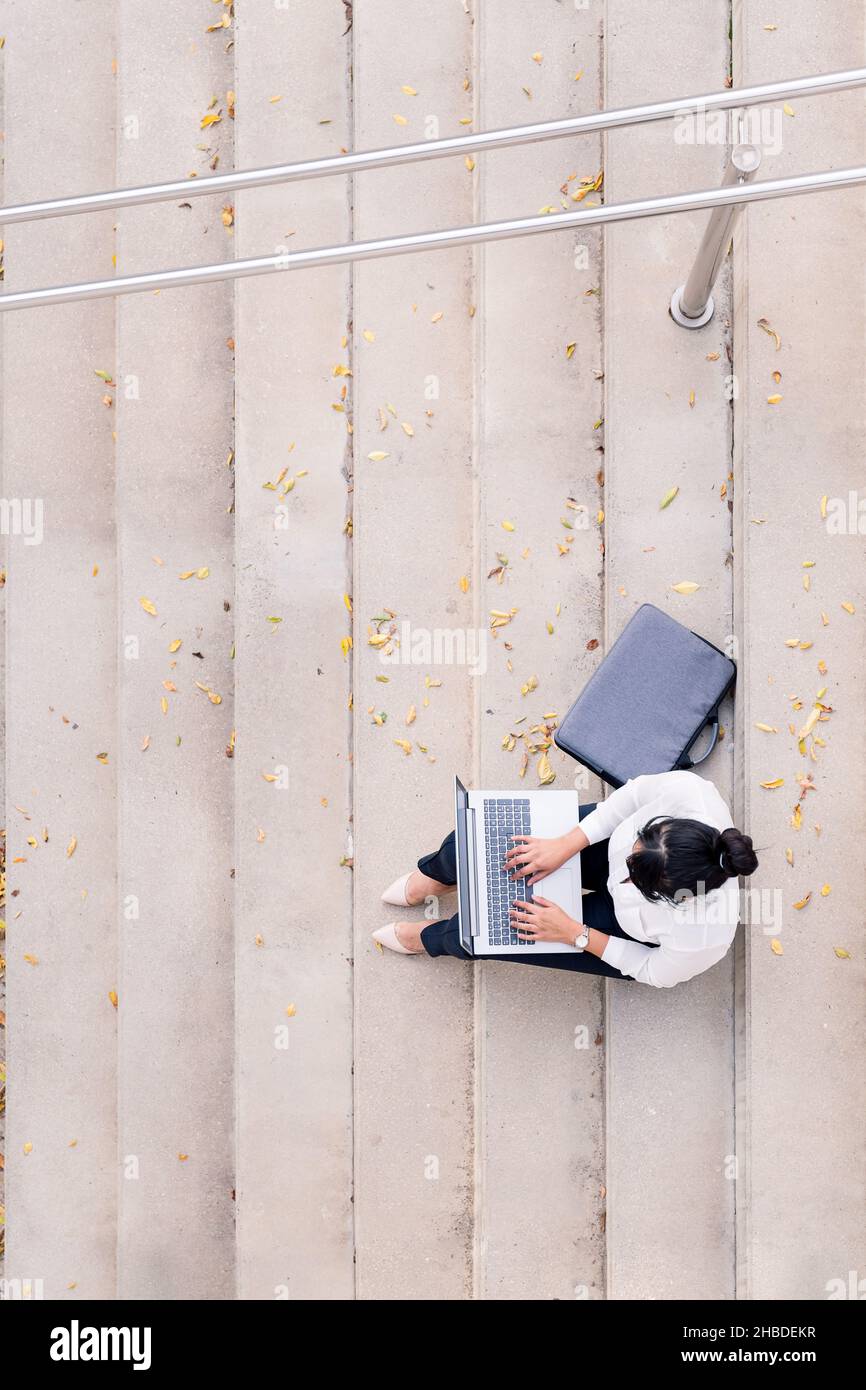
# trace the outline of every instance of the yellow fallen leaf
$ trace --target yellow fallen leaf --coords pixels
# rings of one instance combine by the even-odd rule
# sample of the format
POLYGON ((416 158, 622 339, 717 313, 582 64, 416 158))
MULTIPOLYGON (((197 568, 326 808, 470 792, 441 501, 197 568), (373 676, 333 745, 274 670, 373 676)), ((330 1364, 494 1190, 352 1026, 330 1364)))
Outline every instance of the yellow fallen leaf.
POLYGON ((827 883, 822 886, 821 891, 821 897, 827 897, 831 892, 831 885, 827 883))
POLYGON ((464 594, 468 592, 470 585, 470 579, 466 576, 461 576, 459 583, 459 587, 464 594))
POLYGON ((779 956, 783 955, 783 947, 781 943, 777 938, 773 938, 770 943, 771 949, 775 955, 779 956))
POLYGON ((758 730, 770 733, 778 733, 778 728, 759 722, 754 725, 758 730))
POLYGON ((289 1004, 286 1008, 285 1012, 288 1017, 292 1017, 296 1016, 297 1010, 295 1004, 289 1004))
POLYGON ((781 350, 782 342, 780 335, 771 328, 766 318, 760 318, 757 322, 757 326, 769 335, 774 338, 775 342, 776 351, 781 350))
POLYGON ((168 649, 170 653, 174 653, 178 651, 182 644, 182 639, 174 639, 170 644, 168 649))
POLYGON ((157 615, 157 610, 151 599, 142 596, 139 600, 141 608, 149 614, 155 616, 157 615))
POLYGON ((793 904, 793 907, 797 910, 802 910, 808 904, 811 899, 812 893, 808 892, 804 897, 793 904))
POLYGON ((384 451, 372 451, 367 456, 370 461, 377 462, 382 461, 388 458, 389 454, 384 451))
POLYGON ((556 775, 551 766, 547 752, 545 750, 540 757, 537 766, 537 774, 540 785, 548 785, 554 782, 556 775))
POLYGON ((394 743, 402 749, 407 756, 411 754, 412 750, 412 744, 407 740, 394 739, 394 743))
POLYGON ((410 706, 406 716, 406 726, 410 725, 415 722, 417 715, 417 710, 414 704, 410 706))
POLYGON ((784 778, 777 778, 772 780, 764 781, 760 783, 761 787, 768 789, 775 789, 782 786, 784 783, 784 778))
POLYGON ((780 403, 783 399, 782 395, 778 394, 774 394, 767 397, 767 403, 771 405, 775 405, 780 403))
POLYGON ((33 1146, 32 1142, 27 1141, 23 1146, 23 1154, 28 1155, 33 1151, 33 1146))
POLYGON ((24 961, 32 966, 36 966, 39 962, 39 958, 33 954, 25 953, 23 956, 24 961))
POLYGON ((679 490, 679 486, 674 486, 664 494, 659 505, 659 509, 663 510, 669 507, 678 494, 679 490))
POLYGON ((395 123, 401 126, 406 126, 408 123, 407 118, 397 113, 393 113, 393 119, 395 123))
POLYGON ((71 857, 75 852, 77 845, 77 837, 73 835, 67 846, 66 853, 66 857, 71 857))
POLYGON ((671 586, 672 590, 682 595, 690 595, 694 593, 700 588, 700 584, 690 581, 682 581, 671 586))
POLYGON ((845 948, 839 947, 834 947, 834 953, 838 959, 850 959, 850 953, 845 948))
POLYGON ((116 1009, 118 1008, 118 993, 114 990, 110 990, 108 993, 108 997, 113 1007, 116 1009))
POLYGON ((515 524, 508 520, 503 520, 501 523, 502 528, 508 532, 515 532, 515 524))
POLYGON ((853 604, 849 602, 842 602, 841 607, 848 613, 853 615, 855 612, 855 608, 853 604))
POLYGON ((417 96, 418 94, 417 90, 413 87, 409 85, 403 85, 401 89, 403 93, 409 96, 417 96))

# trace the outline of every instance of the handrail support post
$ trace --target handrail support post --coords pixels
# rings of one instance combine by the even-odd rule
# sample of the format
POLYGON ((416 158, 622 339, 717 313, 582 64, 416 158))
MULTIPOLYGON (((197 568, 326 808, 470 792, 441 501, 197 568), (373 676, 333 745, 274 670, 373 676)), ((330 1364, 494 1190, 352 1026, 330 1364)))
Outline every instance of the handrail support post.
MULTIPOLYGON (((703 327, 712 319, 715 308, 712 292, 730 243, 735 223, 741 206, 719 206, 712 210, 690 273, 686 282, 677 288, 672 297, 670 307, 671 316, 679 326, 692 329, 703 327)), ((722 182, 723 187, 749 182, 753 179, 761 164, 761 150, 754 144, 741 142, 734 145, 730 153, 722 182)))

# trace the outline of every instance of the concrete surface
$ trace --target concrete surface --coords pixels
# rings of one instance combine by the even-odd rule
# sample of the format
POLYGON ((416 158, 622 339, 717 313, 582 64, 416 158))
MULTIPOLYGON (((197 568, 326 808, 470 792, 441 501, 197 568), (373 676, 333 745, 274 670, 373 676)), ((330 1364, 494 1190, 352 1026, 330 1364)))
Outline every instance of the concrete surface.
MULTIPOLYGON (((408 961, 372 950, 370 929, 408 913, 379 903, 384 887, 438 845, 453 822, 453 774, 461 767, 471 776, 474 682, 466 663, 410 661, 414 650, 422 658, 435 630, 473 630, 474 592, 461 592, 461 576, 473 576, 474 512, 472 457, 473 326, 470 254, 458 250, 356 266, 353 283, 354 521, 355 1108, 357 1291, 361 1298, 466 1298, 472 1290, 473 1176, 473 975, 458 962, 408 961), (386 609, 419 636, 393 648, 400 664, 385 664, 368 639, 386 609)), ((375 0, 353 10, 355 148, 370 148, 419 139, 430 117, 443 135, 461 130, 459 118, 472 114, 472 97, 462 85, 472 75, 473 27, 461 5, 431 7, 418 0, 402 5, 398 25, 388 0, 375 0)), ((354 236, 360 239, 432 225, 458 225, 473 219, 473 180, 459 158, 416 169, 377 171, 354 181, 354 236)))
MULTIPOLYGON (((79 312, 63 306, 50 326, 30 314, 4 319, 4 497, 43 503, 43 543, 29 545, 23 533, 8 536, 8 592, 18 596, 8 610, 6 760, 8 866, 7 931, 9 1042, 7 1161, 7 1275, 42 1282, 46 1297, 109 1297, 115 1290, 117 1191, 117 1017, 108 993, 118 988, 117 853, 114 796, 117 772, 116 534, 113 411, 101 403, 107 390, 94 371, 114 368, 114 304, 103 300, 79 312)), ((5 5, 6 113, 16 132, 6 143, 5 194, 15 202, 38 196, 47 179, 61 193, 111 185, 115 177, 113 43, 111 27, 82 30, 80 12, 14 3, 5 5), (74 62, 81 81, 66 80, 74 62)), ((101 216, 6 229, 6 286, 110 275, 114 245, 111 217, 101 216)))
MULTIPOLYGON (((640 603, 649 601, 727 650, 732 629, 731 523, 728 499, 731 449, 731 406, 728 399, 730 324, 726 275, 717 286, 717 315, 703 330, 681 330, 663 310, 693 260, 707 217, 685 215, 612 227, 605 237, 605 325, 607 562, 605 588, 607 639, 612 642, 640 603), (671 586, 685 580, 701 585, 693 595, 674 593, 671 586), (660 501, 675 486, 679 494, 662 511, 660 501)), ((672 991, 632 988, 612 982, 607 986, 607 1053, 608 1295, 613 1298, 702 1299, 733 1297, 734 1186, 728 1175, 734 1140, 733 1051, 733 961, 730 955, 714 969, 672 991)), ((676 88, 686 94, 724 87, 728 61, 727 0, 673 10, 660 0, 636 8, 625 0, 608 0, 606 33, 607 105, 614 108, 669 95, 672 79, 665 58, 672 44, 681 55, 676 88)), ((717 144, 677 142, 675 122, 609 133, 605 160, 608 203, 677 189, 710 187, 721 181, 726 151, 717 144)), ((729 709, 723 719, 726 735, 702 770, 730 798, 733 742, 729 709)))
MULTIPOLYGON (((351 378, 334 376, 334 368, 350 360, 341 343, 351 330, 350 269, 334 268, 313 274, 244 281, 236 291, 236 483, 235 678, 238 739, 235 753, 237 1224, 238 1293, 245 1298, 352 1297, 352 871, 340 862, 351 853, 350 666, 339 647, 352 622, 344 603, 350 546, 343 529, 351 504, 347 416, 330 408, 351 378), (288 470, 277 492, 264 488, 288 470)), ((239 167, 281 162, 293 152, 325 155, 351 143, 350 89, 345 77, 349 46, 342 6, 316 7, 303 19, 292 9, 263 6, 242 16, 236 50, 238 102, 236 153, 239 167), (299 57, 287 74, 284 55, 289 50, 299 57)), ((250 192, 237 199, 238 255, 260 255, 263 247, 318 245, 350 239, 350 198, 345 179, 250 192)))
MULTIPOLYGON (((601 532, 596 519, 603 495, 596 476, 604 465, 596 423, 603 414, 600 318, 601 253, 597 234, 488 245, 478 256, 477 477, 479 520, 476 560, 479 623, 489 623, 490 609, 518 613, 489 645, 488 672, 477 688, 478 786, 518 786, 523 741, 512 751, 503 748, 503 736, 543 725, 547 714, 563 715, 599 659, 588 647, 602 636, 601 532), (487 577, 501 552, 509 558, 502 585, 487 577), (523 696, 520 688, 533 676, 538 687, 523 696), (501 522, 514 519, 516 530, 507 534, 501 522)), ((604 1117, 602 988, 599 981, 492 961, 478 969, 479 1297, 525 1299, 529 1274, 535 1298, 603 1298, 605 1200, 602 1174, 604 1117)), ((490 128, 588 110, 602 87, 600 21, 598 11, 549 6, 540 38, 537 11, 515 0, 481 8, 478 28, 479 128, 490 128), (485 74, 508 74, 509 81, 483 80, 485 74)), ((581 139, 494 153, 479 163, 479 221, 495 220, 555 207, 601 169, 600 140, 581 139)), ((580 769, 552 746, 549 756, 557 787, 571 787, 580 769)), ((524 784, 537 788, 539 754, 531 755, 524 784)), ((584 778, 584 800, 596 794, 584 778)))
MULTIPOLYGON (((232 765, 224 752, 234 725, 232 645, 237 636, 230 606, 234 583, 232 475, 226 464, 233 446, 232 288, 218 284, 196 294, 133 296, 117 302, 117 426, 118 620, 120 625, 119 754, 120 1037, 119 1042, 120 1186, 119 1281, 123 1298, 227 1297, 233 1288, 232 927, 233 869, 232 765), (142 596, 153 601, 156 617, 141 608, 142 596), (199 684, 221 698, 216 705, 199 684)), ((219 153, 220 167, 232 166, 232 130, 223 94, 233 86, 234 64, 221 36, 204 36, 196 7, 171 7, 152 31, 152 16, 128 0, 118 6, 118 181, 145 184, 166 169, 207 171, 211 162, 197 144, 219 153), (200 122, 215 93, 223 121, 201 133, 200 122), (161 94, 158 114, 151 100, 157 83, 161 94)), ((160 259, 191 262, 232 256, 219 199, 201 199, 187 208, 169 203, 118 215, 118 264, 133 273, 160 259)))
MULTIPOLYGON (((568 235, 3 317, 4 497, 44 499, 43 544, 7 537, 6 821, 12 892, 6 903, 10 1019, 7 1276, 42 1281, 46 1297, 426 1300, 824 1298, 863 1266, 863 891, 851 844, 864 831, 863 752, 862 535, 829 535, 819 499, 847 498, 863 446, 863 194, 845 193, 749 208, 707 329, 676 330, 665 308, 698 243, 703 219, 681 216, 576 239, 568 235), (401 914, 378 895, 450 828, 453 772, 477 784, 538 785, 543 725, 561 716, 636 606, 648 599, 737 653, 741 674, 722 743, 704 769, 732 797, 763 858, 757 885, 784 902, 779 956, 761 920, 742 931, 739 956, 672 992, 504 966, 402 959, 373 949, 370 929, 401 914), (834 709, 812 763, 793 738, 822 684, 834 709), (789 824, 800 772, 815 772, 799 832, 789 824), (520 780, 524 731, 535 749, 520 780), (512 614, 494 635, 490 610, 512 614)), ((792 3, 780 17, 735 0, 731 54, 725 0, 696 7, 510 0, 243 6, 225 29, 213 0, 161 7, 3 0, 8 201, 227 169, 483 129, 723 86, 731 59, 736 83, 861 64, 864 20, 852 0, 792 3)), ((668 123, 638 130, 342 179, 7 229, 6 285, 19 288, 135 271, 561 208, 604 167, 606 200, 714 184, 724 161, 720 145, 677 142, 668 123)), ((767 174, 862 161, 862 93, 768 115, 767 174)), ((551 747, 554 781, 594 800, 601 789, 551 747)), ((411 914, 453 912, 450 899, 411 914)))
MULTIPOLYGON (((862 362, 866 333, 866 283, 856 247, 864 244, 866 197, 861 191, 754 209, 738 265, 735 368, 742 392, 736 417, 739 623, 748 659, 740 691, 744 736, 740 749, 744 815, 763 854, 756 889, 781 896, 782 929, 769 933, 761 920, 745 933, 738 1088, 740 1116, 740 1297, 795 1299, 859 1296, 866 1248, 866 1080, 864 1076, 864 960, 866 956, 861 845, 866 827, 863 787, 866 587, 863 571, 865 519, 855 535, 831 529, 841 505, 857 527, 849 491, 860 497, 866 410, 862 362), (827 743, 801 756, 796 737, 822 688, 833 715, 815 730, 827 743), (780 335, 781 347, 758 324, 763 318, 780 335), (783 777, 784 787, 765 791, 759 783, 783 777), (802 795, 802 827, 790 823, 802 795), (778 736, 756 730, 759 721, 779 728, 778 736), (803 650, 784 645, 795 637, 810 645, 803 650), (803 776, 813 778, 815 791, 801 790, 803 776)), ((737 6, 735 80, 743 84, 793 71, 806 51, 816 72, 862 63, 866 31, 862 6, 792 4, 777 33, 766 33, 762 8, 750 0, 737 6)), ((826 101, 791 102, 792 115, 780 114, 781 148, 766 161, 770 175, 864 163, 864 94, 859 91, 826 101)))

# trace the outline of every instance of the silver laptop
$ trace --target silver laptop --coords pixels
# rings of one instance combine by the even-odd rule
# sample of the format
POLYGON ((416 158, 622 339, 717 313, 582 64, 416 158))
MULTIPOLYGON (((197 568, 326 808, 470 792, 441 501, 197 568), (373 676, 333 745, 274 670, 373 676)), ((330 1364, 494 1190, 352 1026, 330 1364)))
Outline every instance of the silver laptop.
MULTIPOLYGON (((546 838, 559 836, 578 824, 579 802, 577 791, 478 791, 470 792, 455 778, 456 845, 460 932, 462 947, 475 956, 574 952, 574 947, 561 943, 520 941, 509 914, 513 901, 531 899, 535 890, 528 887, 526 879, 513 879, 503 868, 504 858, 516 835, 532 835, 546 838)), ((561 906, 576 922, 581 922, 581 885, 579 853, 535 886, 539 895, 561 906)))

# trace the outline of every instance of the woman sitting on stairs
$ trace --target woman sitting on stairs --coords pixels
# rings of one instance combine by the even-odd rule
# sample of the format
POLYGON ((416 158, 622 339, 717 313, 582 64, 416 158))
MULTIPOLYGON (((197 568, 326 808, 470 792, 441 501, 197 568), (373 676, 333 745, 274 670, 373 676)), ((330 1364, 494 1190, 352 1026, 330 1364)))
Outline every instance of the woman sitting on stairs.
MULTIPOLYGON (((581 807, 578 826, 557 840, 517 835, 503 865, 514 879, 525 878, 533 886, 580 852, 581 858, 583 922, 574 921, 559 906, 539 896, 512 904, 511 916, 522 940, 571 944, 573 952, 504 955, 498 958, 550 968, 575 970, 667 988, 698 975, 723 958, 732 943, 739 920, 739 875, 751 875, 759 865, 750 838, 734 827, 729 809, 713 784, 690 771, 673 772, 635 777, 600 803, 581 807)), ((418 867, 394 882, 382 896, 385 903, 411 907, 454 890, 456 879, 455 835, 450 833, 437 851, 418 860, 418 867)), ((447 955, 473 961, 460 942, 458 916, 435 922, 399 921, 372 932, 379 944, 401 954, 447 955)))

